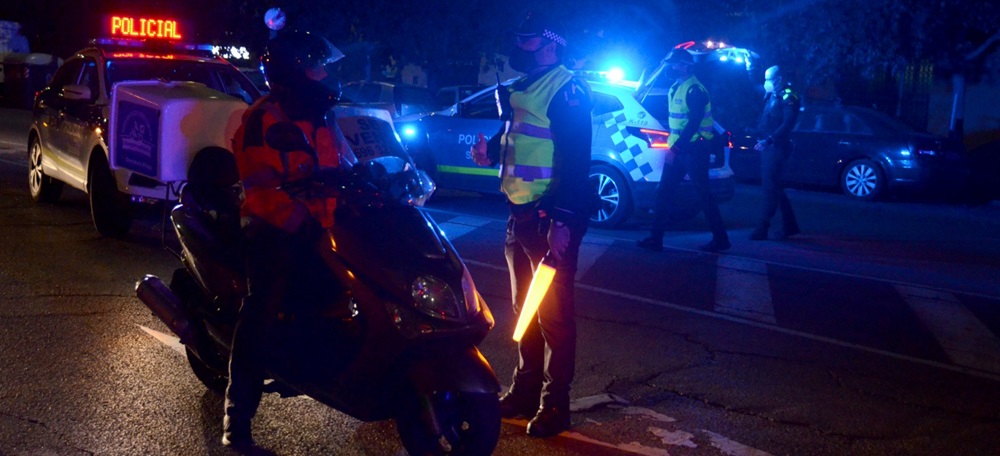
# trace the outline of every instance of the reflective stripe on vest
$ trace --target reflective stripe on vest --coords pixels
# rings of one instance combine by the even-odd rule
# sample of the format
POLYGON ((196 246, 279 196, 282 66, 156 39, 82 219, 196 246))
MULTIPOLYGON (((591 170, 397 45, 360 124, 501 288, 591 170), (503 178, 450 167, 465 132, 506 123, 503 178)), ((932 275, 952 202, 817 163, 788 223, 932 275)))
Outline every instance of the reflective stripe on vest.
POLYGON ((516 204, 525 204, 539 199, 547 189, 551 181, 554 149, 547 112, 551 100, 560 89, 573 78, 573 74, 561 65, 542 76, 523 91, 512 91, 510 100, 513 111, 513 120, 510 127, 501 139, 501 143, 506 146, 501 187, 510 201, 516 204))
MULTIPOLYGON (((686 99, 686 95, 691 87, 698 87, 707 95, 709 91, 692 75, 683 82, 671 88, 672 95, 669 101, 669 115, 668 122, 670 133, 668 140, 668 147, 674 144, 689 122, 689 110, 686 99)), ((691 142, 695 142, 702 138, 710 140, 714 137, 714 123, 711 111, 711 101, 705 105, 705 113, 696 134, 692 136, 691 142)))

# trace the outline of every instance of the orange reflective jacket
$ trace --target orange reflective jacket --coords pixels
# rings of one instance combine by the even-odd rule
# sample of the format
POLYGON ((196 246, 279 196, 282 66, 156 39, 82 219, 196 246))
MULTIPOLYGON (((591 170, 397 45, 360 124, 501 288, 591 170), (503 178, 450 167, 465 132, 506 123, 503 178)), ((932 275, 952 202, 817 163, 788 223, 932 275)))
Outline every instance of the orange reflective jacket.
POLYGON ((290 233, 295 233, 308 216, 314 218, 327 228, 332 226, 336 200, 329 197, 294 197, 280 188, 284 184, 310 178, 318 168, 338 168, 340 161, 340 151, 330 129, 325 126, 318 126, 306 121, 295 121, 296 125, 302 130, 315 150, 319 163, 307 151, 294 151, 284 154, 266 144, 264 134, 271 125, 288 119, 277 104, 265 95, 245 112, 242 125, 238 129, 233 139, 233 148, 244 190, 245 197, 241 210, 242 216, 259 218, 290 233))

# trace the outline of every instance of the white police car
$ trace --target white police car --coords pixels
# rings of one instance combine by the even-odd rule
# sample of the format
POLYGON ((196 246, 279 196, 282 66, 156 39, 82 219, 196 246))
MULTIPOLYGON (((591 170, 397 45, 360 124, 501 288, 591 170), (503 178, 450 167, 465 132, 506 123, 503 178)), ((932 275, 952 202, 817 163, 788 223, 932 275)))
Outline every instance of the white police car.
MULTIPOLYGON (((665 157, 671 152, 666 148, 666 119, 657 119, 635 97, 637 84, 608 82, 594 75, 585 75, 589 79, 593 94, 593 135, 590 172, 591 181, 601 199, 601 207, 591 215, 591 226, 602 228, 615 227, 630 217, 635 210, 649 210, 654 204, 654 190, 660 178, 665 157)), ((493 85, 442 111, 402 117, 396 120, 396 127, 418 166, 430 174, 439 187, 490 193, 499 192, 498 167, 486 168, 476 166, 469 155, 470 146, 476 142, 479 131, 486 135, 496 134, 500 126, 493 85)), ((720 203, 732 198, 734 189, 733 174, 728 163, 729 147, 724 152, 712 158, 710 174, 714 194, 720 203)), ((690 197, 682 195, 672 217, 681 218, 694 216, 697 212, 693 191, 690 197)))
POLYGON ((151 202, 174 199, 194 155, 210 147, 228 149, 232 133, 239 124, 241 111, 261 95, 252 82, 234 66, 205 49, 155 39, 170 34, 181 36, 175 22, 160 20, 158 29, 133 24, 156 24, 150 21, 114 16, 118 38, 96 40, 94 46, 78 51, 58 69, 47 87, 36 95, 32 113, 33 121, 28 134, 30 196, 37 202, 55 202, 66 185, 88 192, 94 225, 102 236, 123 237, 130 227, 135 202, 151 202), (130 39, 134 35, 142 35, 146 40, 130 39))

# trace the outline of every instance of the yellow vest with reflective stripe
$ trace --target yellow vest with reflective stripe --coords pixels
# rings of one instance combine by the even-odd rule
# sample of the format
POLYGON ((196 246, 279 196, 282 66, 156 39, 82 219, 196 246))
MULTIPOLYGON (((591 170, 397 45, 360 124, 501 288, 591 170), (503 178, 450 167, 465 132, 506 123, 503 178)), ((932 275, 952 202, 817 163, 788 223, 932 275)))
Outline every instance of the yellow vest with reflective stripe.
POLYGON ((522 91, 512 91, 510 95, 510 103, 513 110, 513 118, 501 140, 501 146, 506 145, 504 158, 501 188, 513 204, 525 204, 539 199, 551 183, 554 147, 550 129, 550 120, 547 116, 548 107, 553 97, 574 75, 561 65, 547 73, 522 91))
MULTIPOLYGON (((678 85, 676 84, 669 102, 669 117, 668 122, 670 133, 668 140, 668 147, 673 145, 689 122, 689 110, 686 99, 686 95, 691 87, 699 87, 707 96, 708 92, 696 77, 692 76, 678 85)), ((710 100, 705 107, 705 113, 697 133, 690 138, 692 143, 702 138, 709 140, 714 137, 714 123, 711 111, 711 105, 710 100)))

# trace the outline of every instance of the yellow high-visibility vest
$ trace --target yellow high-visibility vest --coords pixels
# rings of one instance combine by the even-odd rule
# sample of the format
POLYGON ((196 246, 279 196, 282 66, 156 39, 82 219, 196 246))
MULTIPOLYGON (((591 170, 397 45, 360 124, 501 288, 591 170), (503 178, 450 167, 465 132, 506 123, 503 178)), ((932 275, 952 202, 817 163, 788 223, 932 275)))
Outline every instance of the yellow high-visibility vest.
POLYGON ((544 75, 524 90, 511 90, 510 103, 513 110, 513 117, 500 142, 506 147, 504 158, 501 188, 513 204, 525 204, 539 199, 547 189, 552 179, 552 173, 554 146, 550 129, 550 120, 547 116, 547 110, 552 99, 559 90, 573 78, 573 74, 561 64, 544 75))
MULTIPOLYGON (((707 96, 708 91, 694 75, 679 84, 675 83, 671 90, 672 95, 669 101, 669 116, 668 123, 670 134, 667 141, 668 147, 673 145, 689 122, 689 110, 686 99, 686 95, 691 87, 699 87, 707 96)), ((691 137, 691 143, 703 138, 710 141, 714 136, 714 123, 711 111, 711 101, 705 105, 705 113, 697 133, 691 137)))

